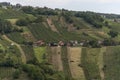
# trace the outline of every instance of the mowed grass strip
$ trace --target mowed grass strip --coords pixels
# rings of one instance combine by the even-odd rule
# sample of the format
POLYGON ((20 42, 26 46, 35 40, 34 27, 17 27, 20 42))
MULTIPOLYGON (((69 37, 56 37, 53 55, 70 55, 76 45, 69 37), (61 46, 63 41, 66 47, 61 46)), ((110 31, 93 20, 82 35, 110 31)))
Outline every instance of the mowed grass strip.
POLYGON ((80 66, 81 64, 81 52, 82 48, 80 47, 68 47, 68 56, 70 68, 72 76, 75 80, 86 80, 82 66, 80 66))
POLYGON ((61 55, 62 57, 63 68, 65 76, 65 80, 72 80, 71 72, 70 69, 69 65, 68 56, 67 47, 62 47, 61 55))
POLYGON ((101 80, 99 69, 98 63, 98 59, 100 51, 100 48, 83 48, 82 51, 82 64, 85 74, 87 80, 101 80))
POLYGON ((120 46, 115 46, 113 47, 107 47, 106 52, 104 55, 104 66, 103 71, 104 69, 105 79, 103 80, 120 80, 120 46))
POLYGON ((47 58, 49 63, 53 65, 54 69, 58 71, 63 71, 63 68, 61 56, 61 47, 57 47, 59 46, 55 47, 47 47, 47 58))
POLYGON ((104 80, 105 75, 104 74, 103 67, 104 69, 104 55, 106 51, 106 47, 102 47, 100 53, 99 52, 98 62, 99 68, 101 79, 102 80, 104 80))
POLYGON ((45 59, 46 53, 46 47, 34 47, 35 56, 36 58, 39 62, 40 63, 44 61, 46 61, 46 57, 45 59))

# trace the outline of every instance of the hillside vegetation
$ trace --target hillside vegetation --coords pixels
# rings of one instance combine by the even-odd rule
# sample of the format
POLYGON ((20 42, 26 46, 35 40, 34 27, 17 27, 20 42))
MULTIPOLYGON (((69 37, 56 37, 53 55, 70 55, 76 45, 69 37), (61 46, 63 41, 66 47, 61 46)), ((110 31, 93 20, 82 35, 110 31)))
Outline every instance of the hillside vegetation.
POLYGON ((88 11, 71 11, 64 9, 51 9, 47 7, 41 8, 42 7, 23 6, 19 4, 15 5, 11 5, 5 2, 5 4, 0 2, 0 80, 120 80, 120 67, 119 63, 120 51, 120 15, 110 14, 97 13, 88 11))

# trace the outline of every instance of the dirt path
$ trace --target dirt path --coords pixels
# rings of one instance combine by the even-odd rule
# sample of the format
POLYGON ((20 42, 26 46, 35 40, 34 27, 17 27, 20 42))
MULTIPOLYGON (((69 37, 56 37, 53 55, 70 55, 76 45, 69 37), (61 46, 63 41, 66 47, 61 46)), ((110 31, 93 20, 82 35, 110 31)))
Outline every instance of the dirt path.
POLYGON ((52 55, 52 62, 56 70, 61 71, 63 71, 63 67, 61 57, 61 47, 51 47, 52 55))
POLYGON ((50 27, 52 31, 57 32, 58 32, 58 31, 54 24, 53 24, 51 19, 47 18, 47 22, 50 27))
POLYGON ((106 47, 102 47, 104 48, 101 48, 101 52, 99 54, 98 63, 100 72, 101 80, 104 80, 104 73, 103 69, 104 65, 103 57, 105 50, 106 52, 106 47))
POLYGON ((5 39, 11 43, 12 43, 17 46, 18 49, 20 50, 22 62, 25 64, 26 64, 26 57, 24 52, 20 45, 15 42, 11 40, 5 35, 3 35, 4 40, 5 39))
POLYGON ((79 47, 68 47, 68 54, 69 64, 72 76, 75 80, 86 80, 85 77, 83 69, 78 65, 81 64, 81 48, 79 47))

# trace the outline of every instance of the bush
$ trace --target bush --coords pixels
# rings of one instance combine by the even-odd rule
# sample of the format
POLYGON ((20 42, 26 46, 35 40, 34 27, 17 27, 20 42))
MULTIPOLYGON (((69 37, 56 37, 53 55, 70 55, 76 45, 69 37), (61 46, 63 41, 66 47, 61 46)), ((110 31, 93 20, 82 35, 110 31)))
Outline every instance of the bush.
POLYGON ((30 64, 25 64, 27 65, 22 65, 23 70, 28 73, 28 76, 32 78, 34 80, 45 80, 44 72, 41 70, 42 69, 37 66, 30 64))
POLYGON ((19 19, 16 23, 16 25, 21 26, 27 26, 29 22, 28 23, 27 19, 19 19))
POLYGON ((21 73, 21 71, 17 69, 13 74, 13 78, 16 79, 18 79, 21 73))
POLYGON ((87 22, 93 25, 93 27, 100 28, 102 28, 103 25, 105 25, 104 20, 101 16, 96 13, 92 12, 79 12, 74 15, 77 17, 81 17, 82 18, 87 22))
POLYGON ((111 30, 108 34, 113 38, 117 36, 118 36, 118 32, 114 31, 111 30))
POLYGON ((12 30, 12 26, 10 22, 6 20, 0 19, 0 32, 3 33, 10 33, 12 30))
POLYGON ((43 17, 42 16, 38 16, 36 20, 33 22, 39 23, 45 21, 43 17))

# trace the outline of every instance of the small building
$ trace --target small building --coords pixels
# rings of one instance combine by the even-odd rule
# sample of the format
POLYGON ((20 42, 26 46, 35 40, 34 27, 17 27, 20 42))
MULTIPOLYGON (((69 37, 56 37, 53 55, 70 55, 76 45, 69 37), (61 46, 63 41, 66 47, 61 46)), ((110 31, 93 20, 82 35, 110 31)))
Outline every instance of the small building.
POLYGON ((37 46, 44 46, 45 44, 46 43, 42 40, 41 40, 34 42, 34 45, 37 46))
POLYGON ((60 46, 65 46, 65 43, 63 41, 59 41, 58 44, 60 46))

